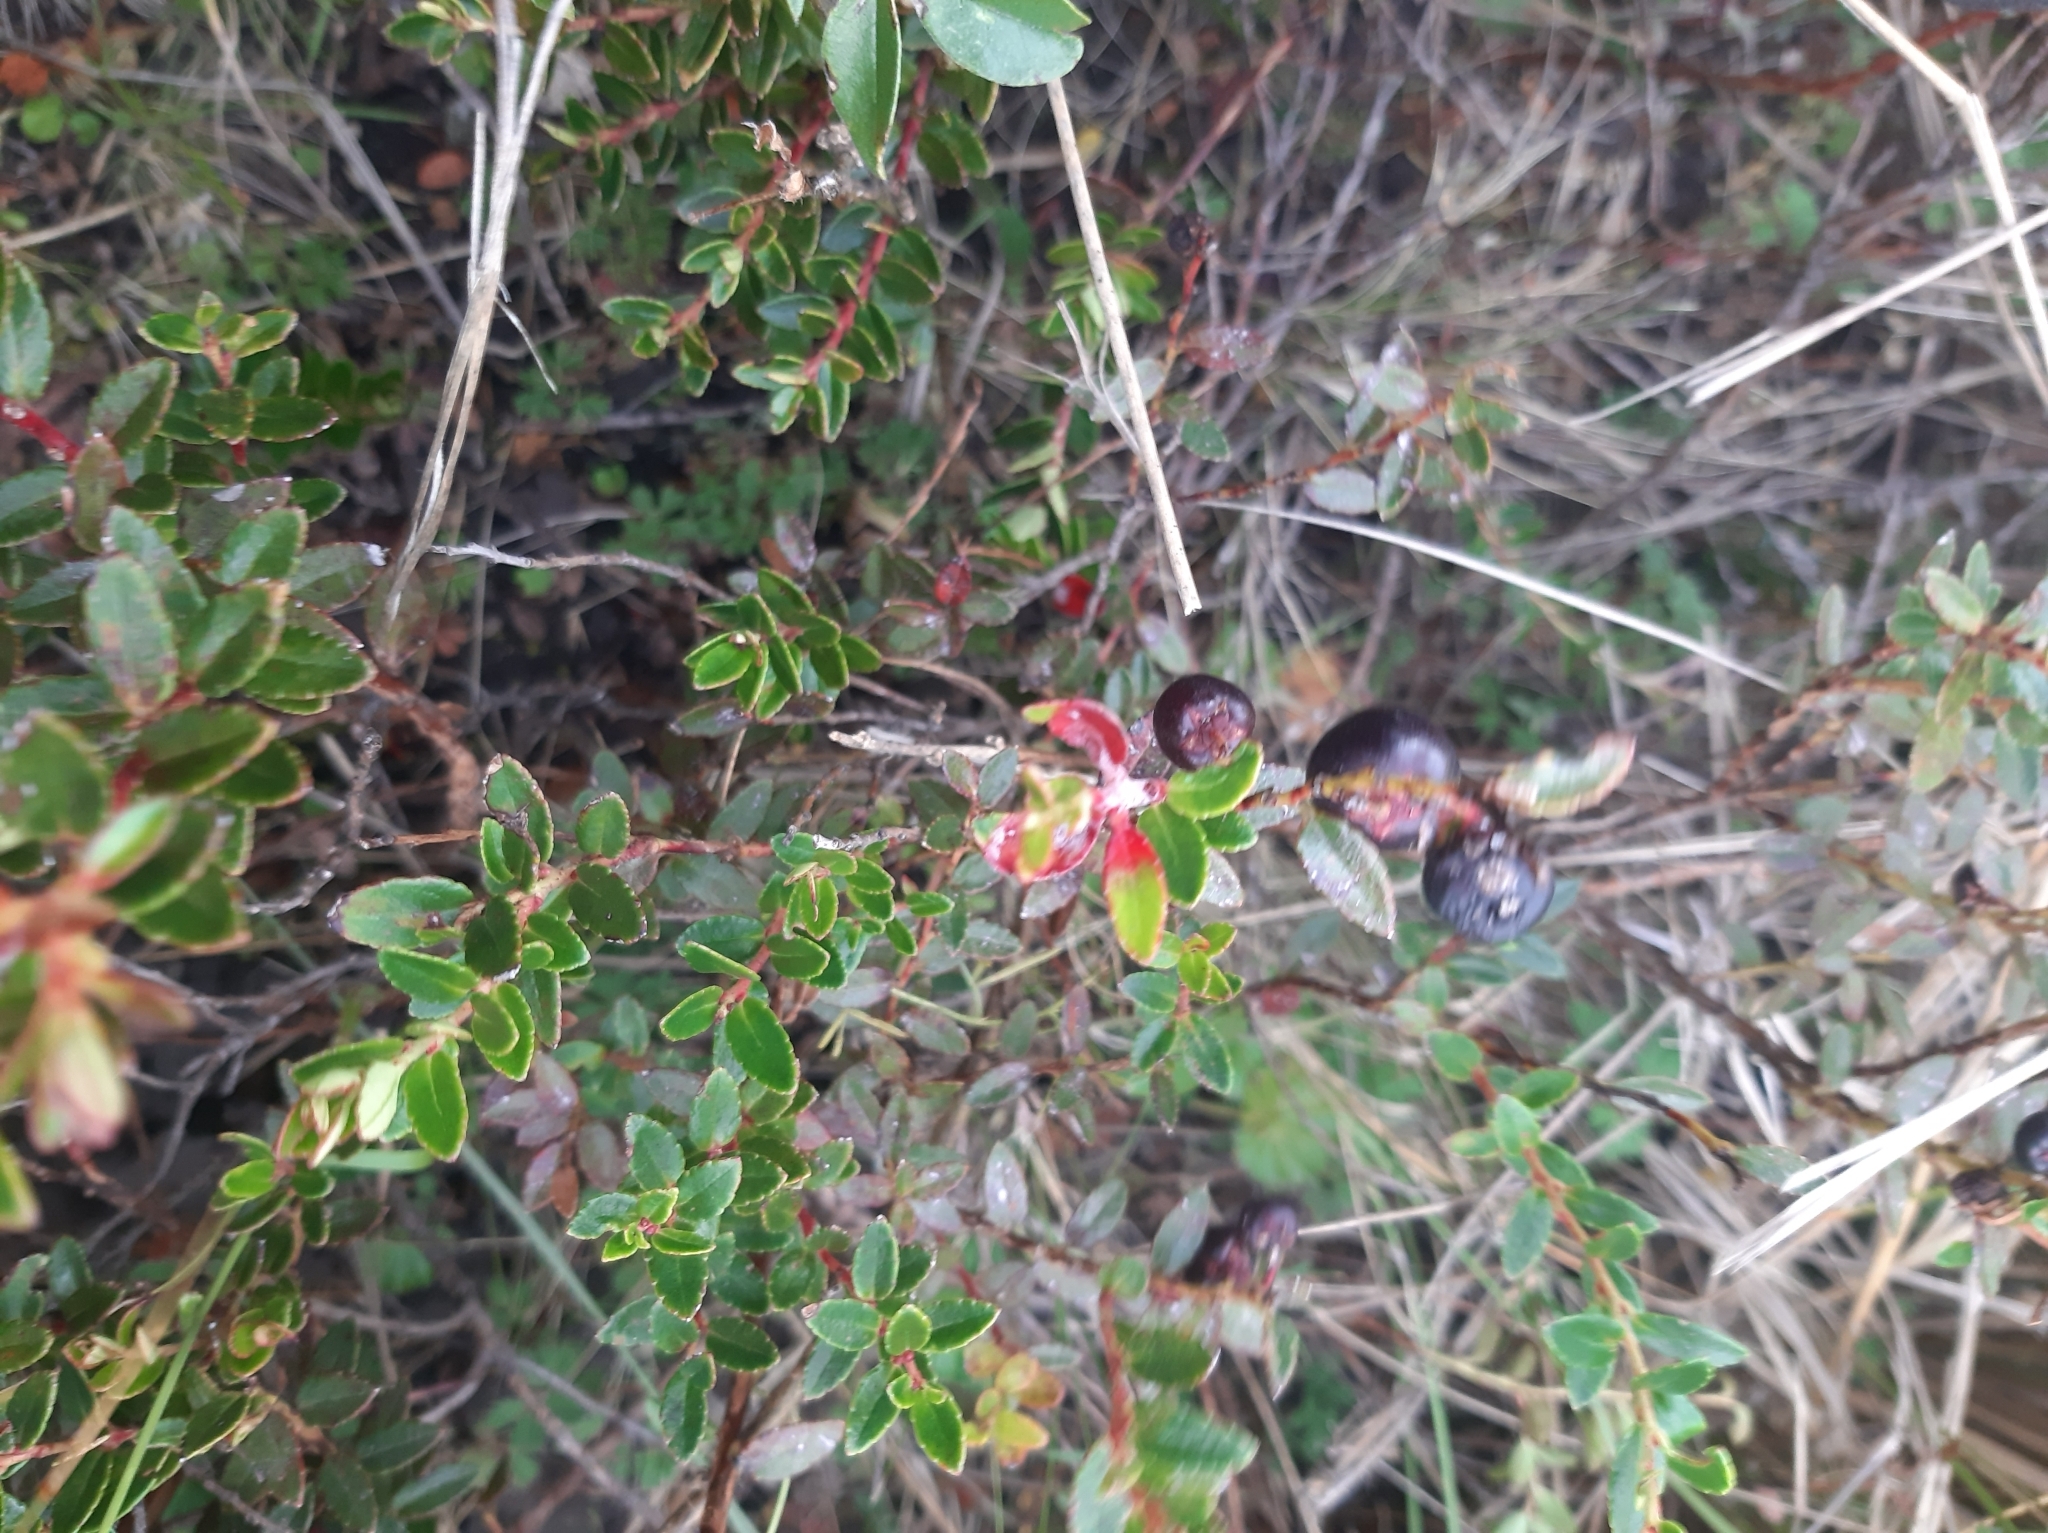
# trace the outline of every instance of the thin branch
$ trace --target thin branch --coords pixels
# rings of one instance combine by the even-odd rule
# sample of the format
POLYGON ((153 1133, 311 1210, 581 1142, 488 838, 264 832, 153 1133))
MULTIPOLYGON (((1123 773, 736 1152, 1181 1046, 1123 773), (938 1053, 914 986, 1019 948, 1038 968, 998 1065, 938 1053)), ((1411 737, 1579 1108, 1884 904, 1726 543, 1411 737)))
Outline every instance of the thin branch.
POLYGON ((455 558, 478 558, 492 564, 524 569, 623 568, 672 579, 715 600, 726 600, 730 593, 721 590, 693 570, 628 553, 616 552, 540 557, 516 555, 475 543, 455 545, 432 545, 425 551, 441 556, 455 558))
MULTIPOLYGON (((469 275, 467 309, 452 351, 436 424, 407 533, 373 628, 373 642, 388 666, 397 658, 392 646, 406 586, 440 526, 485 360, 492 322, 497 308, 524 150, 551 58, 573 0, 552 0, 534 50, 523 96, 520 90, 524 46, 511 0, 499 0, 497 19, 498 95, 487 219, 469 275)), ((486 220, 486 209, 472 208, 472 219, 486 220)))
MULTIPOLYGON (((1843 7, 1888 44, 1957 110, 1976 154, 2001 225, 2009 236, 2008 246, 2018 271, 2038 349, 2044 361, 2048 361, 2048 311, 2033 263, 2017 224, 2017 209, 1983 98, 1949 73, 1868 0, 1841 0, 1843 7)), ((2039 370, 2030 366, 2029 373, 2039 387, 2042 380, 2039 370)), ((2005 303, 2001 295, 1993 294, 1994 303, 2005 303)))
POLYGON ((1128 399, 1129 423, 1150 488, 1166 559, 1185 613, 1200 611, 1202 604, 1188 561, 1150 417, 1150 406, 1125 331, 1120 305, 1112 282, 1063 85, 1057 78, 1046 85, 1093 286, 1128 399))

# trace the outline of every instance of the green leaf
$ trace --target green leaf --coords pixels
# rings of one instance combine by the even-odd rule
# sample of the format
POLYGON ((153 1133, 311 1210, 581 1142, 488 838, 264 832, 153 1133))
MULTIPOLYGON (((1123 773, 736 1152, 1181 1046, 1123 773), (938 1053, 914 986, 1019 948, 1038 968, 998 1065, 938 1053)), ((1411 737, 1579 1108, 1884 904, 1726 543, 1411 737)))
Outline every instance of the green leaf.
POLYGON ((279 346, 295 329, 298 317, 294 310, 275 308, 248 315, 235 316, 219 325, 223 350, 230 356, 239 359, 279 346))
POLYGON ((646 1258, 652 1285, 661 1302, 680 1318, 687 1320, 694 1316, 701 1306, 708 1282, 709 1264, 704 1256, 677 1256, 654 1252, 646 1258))
POLYGON ((1161 1402, 1140 1413, 1133 1439, 1141 1464, 1141 1477, 1169 1486, 1220 1493, 1224 1484, 1248 1466, 1256 1454, 1257 1440, 1246 1430, 1175 1401, 1161 1402))
POLYGON ((567 1232, 573 1237, 585 1239, 594 1238, 612 1230, 623 1228, 637 1219, 639 1203, 637 1196, 625 1193, 596 1193, 587 1197, 568 1223, 567 1232))
POLYGON ((786 1093, 795 1091, 799 1078, 798 1061, 787 1031, 765 1003, 751 996, 738 1003, 728 1014, 722 1026, 724 1039, 735 1060, 745 1069, 749 1077, 771 1091, 786 1093))
POLYGON ((403 1082, 404 1103, 413 1132, 419 1143, 439 1160, 450 1161, 460 1152, 468 1124, 468 1107, 453 1049, 443 1049, 420 1059, 406 1070, 403 1082))
POLYGON ((401 1520, 422 1518, 475 1488, 479 1467, 472 1461, 458 1459, 434 1466, 391 1496, 388 1507, 392 1515, 401 1520))
POLYGON ((277 722, 243 705, 185 708, 161 718, 144 729, 136 740, 136 752, 142 764, 141 786, 149 793, 190 795, 219 783, 250 761, 273 740, 277 722))
POLYGON ((284 580, 291 577, 306 538, 306 520, 302 509, 288 504, 274 508, 234 528, 220 550, 216 576, 223 585, 234 586, 256 580, 284 580))
POLYGON ((887 1221, 877 1219, 870 1223, 856 1246, 851 1268, 854 1291, 860 1298, 874 1300, 888 1295, 896 1286, 899 1263, 899 1248, 887 1221))
POLYGON ((379 953, 378 966, 392 984, 412 998, 444 1014, 467 997, 477 982, 478 975, 466 965, 451 959, 397 949, 387 949, 379 953))
POLYGON ((1643 1428, 1637 1424, 1624 1436, 1616 1449, 1608 1480, 1608 1533, 1641 1533, 1647 1518, 1644 1493, 1643 1452, 1643 1428))
POLYGON ((1503 1232, 1501 1250, 1503 1270, 1510 1279, 1519 1278, 1533 1267, 1543 1254, 1554 1225, 1554 1211, 1547 1195, 1539 1189, 1531 1188, 1520 1198, 1503 1232))
POLYGON ((140 327, 141 335, 152 344, 164 350, 182 354, 198 354, 206 348, 204 333, 191 317, 179 314, 158 314, 144 321, 140 327))
POLYGON ((1217 1357, 1214 1349, 1187 1332, 1165 1325, 1132 1326, 1120 1322, 1115 1326, 1131 1370, 1140 1377, 1163 1386, 1180 1389, 1194 1388, 1207 1377, 1217 1357))
POLYGON ((54 465, 17 475, 0 483, 0 546, 14 546, 50 532, 63 523, 65 516, 62 496, 70 477, 63 467, 54 465))
POLYGON ((1609 1229, 1624 1225, 1633 1225, 1647 1235, 1659 1229, 1659 1222, 1654 1215, 1631 1200, 1606 1188, 1590 1186, 1571 1189, 1566 1196, 1567 1206, 1582 1223, 1597 1229, 1609 1229))
POLYGON ((1815 632, 1816 657, 1822 666, 1831 667, 1839 665, 1847 658, 1847 605, 1845 593, 1840 585, 1831 583, 1824 591, 1816 613, 1815 632))
POLYGON ((276 652, 284 631, 286 593, 278 583, 266 583, 219 594, 206 603, 202 617, 185 625, 181 649, 181 667, 204 696, 221 697, 245 685, 276 652))
POLYGON ((683 1174, 684 1160, 682 1149, 671 1132, 637 1112, 628 1116, 625 1126, 629 1147, 629 1166, 631 1177, 644 1189, 663 1189, 675 1186, 683 1174))
POLYGON ((1166 875, 1159 856, 1145 835, 1120 816, 1112 825, 1103 864, 1102 884, 1116 934, 1124 950, 1139 962, 1149 962, 1158 949, 1164 932, 1168 895, 1166 875))
POLYGON ((1483 1054, 1475 1042, 1463 1034, 1447 1030, 1437 1030, 1428 1035, 1427 1044, 1437 1067, 1450 1080, 1467 1083, 1483 1065, 1483 1054))
POLYGON ((1944 717, 1938 710, 1927 715, 1914 738, 1909 759, 1908 786, 1916 793, 1930 793, 1949 778, 1961 763, 1974 710, 1964 708, 1944 717))
POLYGON ((1578 1072, 1559 1067, 1546 1067, 1527 1072, 1512 1083, 1508 1089, 1524 1105, 1535 1111, 1540 1111, 1564 1099, 1577 1087, 1578 1072))
POLYGON ((795 936, 778 936, 765 940, 771 959, 779 973, 792 979, 807 980, 815 978, 830 966, 833 957, 826 948, 807 938, 795 936))
POLYGON ((710 1028, 716 1019, 717 1008, 724 994, 717 986, 707 986, 688 995, 660 1019, 659 1029, 663 1036, 673 1041, 681 1041, 697 1036, 710 1028))
POLYGON ((888 174, 882 155, 894 121, 901 73, 901 38, 894 0, 842 0, 827 16, 823 30, 823 54, 832 77, 832 104, 869 169, 880 179, 888 174))
POLYGON ((1952 630, 1966 636, 1974 635, 1981 630, 1988 617, 1986 605, 1976 592, 1962 579, 1944 570, 1937 569, 1928 571, 1922 583, 1928 603, 1942 623, 1952 630))
POLYGON ((1487 796, 1498 805, 1535 819, 1564 818, 1601 802, 1619 786, 1633 763, 1636 742, 1633 734, 1610 732, 1599 735, 1585 752, 1570 757, 1548 749, 1505 770, 1486 785, 1487 796))
POLYGON ((1671 1474, 1698 1490, 1710 1495, 1722 1495, 1733 1489, 1737 1482, 1736 1468, 1726 1447, 1713 1446, 1705 1460, 1694 1460, 1674 1452, 1666 1454, 1666 1467, 1671 1474))
POLYGON ((807 1323, 814 1334, 826 1344, 843 1350, 857 1352, 875 1344, 881 1317, 872 1305, 857 1299, 833 1299, 822 1302, 810 1316, 807 1323))
POLYGON ((1192 907, 1199 899, 1208 876, 1207 845, 1196 823, 1164 804, 1145 809, 1138 817, 1138 825, 1156 853, 1164 874, 1168 896, 1175 904, 1192 907))
POLYGON ((50 318, 36 279, 24 264, 8 260, 0 284, 0 394, 23 404, 35 404, 47 388, 53 355, 50 318))
POLYGON ((1748 1358, 1748 1348, 1710 1326, 1661 1314, 1647 1313, 1636 1316, 1635 1329, 1640 1339, 1649 1347, 1682 1362, 1699 1361, 1717 1368, 1733 1367, 1748 1358))
POLYGON ((567 901, 577 920, 595 935, 610 942, 627 943, 639 940, 644 930, 644 915, 639 902, 632 890, 616 873, 600 865, 586 863, 580 867, 567 889, 567 901))
POLYGON ((192 406, 192 412, 201 427, 213 440, 224 443, 239 443, 246 441, 256 405, 255 397, 245 388, 230 386, 211 390, 198 396, 192 406))
POLYGON ((1612 1315, 1590 1311, 1555 1320, 1543 1328, 1545 1341, 1559 1362, 1569 1367, 1595 1366, 1604 1362, 1611 1363, 1625 1335, 1626 1327, 1612 1315))
POLYGON ((856 1388, 847 1412, 845 1451, 849 1456, 862 1453, 879 1441, 901 1412, 889 1393, 890 1369, 885 1366, 871 1370, 856 1388))
POLYGON ((526 1079, 537 1042, 537 1031, 531 1008, 523 992, 514 984, 499 984, 490 990, 478 990, 469 998, 472 1010, 470 1032, 481 1053, 498 1073, 516 1081, 526 1079))
POLYGON ((1300 834, 1298 850, 1310 881, 1348 920, 1377 935, 1391 938, 1395 929, 1395 908, 1391 882, 1377 848, 1358 830, 1345 821, 1326 815, 1312 815, 1300 834))
POLYGON ((922 1305, 933 1330, 924 1350, 936 1354, 960 1349, 984 1333, 994 1322, 1000 1312, 996 1304, 955 1294, 946 1294, 926 1302, 922 1305))
POLYGON ((521 944, 519 918, 510 901, 502 896, 492 896, 463 930, 463 961, 480 976, 500 976, 515 970, 519 966, 521 944))
POLYGON ((353 892, 340 906, 341 935, 353 942, 374 948, 411 948, 446 935, 452 915, 466 906, 472 897, 468 887, 441 877, 391 879, 353 892))
POLYGON ((132 714, 146 715, 167 699, 176 685, 179 659, 173 630, 156 586, 140 562, 130 555, 120 554, 104 559, 85 592, 84 615, 97 663, 121 704, 132 714))
POLYGON ((740 1120, 740 1105, 737 1082, 723 1067, 711 1070, 691 1110, 689 1132, 692 1144, 701 1152, 732 1140, 738 1131, 740 1120))
POLYGON ((280 633, 274 651, 243 685, 246 691, 262 700, 283 702, 321 698, 358 689, 368 681, 374 669, 355 639, 337 624, 310 609, 294 610, 280 633))
POLYGON ((765 1330, 749 1321, 736 1316, 719 1316, 710 1321, 704 1334, 706 1348, 720 1366, 741 1373, 761 1372, 774 1366, 779 1356, 778 1348, 765 1330))
POLYGON ((881 1350, 887 1356, 896 1357, 905 1353, 922 1351, 929 1343, 932 1333, 930 1320, 923 1310, 915 1304, 905 1304, 890 1320, 882 1339, 881 1350))
POLYGON ((735 1157, 704 1162, 678 1179, 675 1218, 680 1221, 697 1222, 715 1218, 731 1205, 741 1177, 741 1167, 735 1157))
POLYGON ((87 434, 108 437, 122 455, 138 451, 158 430, 175 388, 175 372, 169 360, 160 358, 145 361, 122 370, 100 387, 87 413, 87 434))
POLYGON ((1066 0, 934 0, 925 7, 924 23, 933 38, 951 59, 972 73, 997 84, 1018 87, 1044 84, 1065 75, 1081 59, 1082 41, 1071 34, 1087 24, 1089 18, 1066 0))
POLYGON ((908 1411, 917 1442, 932 1462, 950 1473, 958 1474, 964 1462, 965 1445, 963 1420, 957 1401, 943 1386, 934 1385, 921 1392, 908 1411))
POLYGON ((1496 1143, 1503 1154, 1518 1154, 1534 1146, 1541 1136, 1540 1125, 1529 1108, 1513 1095, 1504 1093, 1494 1099, 1490 1116, 1496 1143))
POLYGON ((212 796, 237 807, 266 808, 288 805, 303 797, 311 785, 310 772, 302 754, 289 741, 274 739, 214 788, 212 796))
POLYGON ((1263 763, 1261 748, 1256 742, 1246 742, 1227 760, 1191 771, 1176 772, 1168 786, 1167 804, 1177 813, 1193 820, 1208 820, 1233 811, 1251 790, 1263 763))
POLYGON ((340 417, 322 401, 296 395, 280 395, 255 400, 245 431, 247 438, 264 442, 296 441, 314 436, 331 425, 340 417))
POLYGON ((67 834, 87 834, 97 827, 105 808, 106 779, 96 756, 73 725, 50 714, 33 714, 27 728, 11 731, 0 747, 0 821, 12 835, 7 844, 67 834))
POLYGON ((579 849, 589 856, 614 857, 624 850, 630 834, 630 818, 624 801, 615 793, 608 793, 589 804, 579 816, 576 827, 576 838, 579 849))
POLYGON ((116 883, 144 864, 170 836, 181 816, 183 807, 174 797, 134 799, 101 828, 78 854, 76 868, 101 885, 116 883))
POLYGON ((1674 1364, 1642 1373, 1631 1379, 1631 1388, 1669 1395, 1687 1395, 1704 1388, 1711 1382, 1715 1371, 1711 1364, 1698 1360, 1674 1364))

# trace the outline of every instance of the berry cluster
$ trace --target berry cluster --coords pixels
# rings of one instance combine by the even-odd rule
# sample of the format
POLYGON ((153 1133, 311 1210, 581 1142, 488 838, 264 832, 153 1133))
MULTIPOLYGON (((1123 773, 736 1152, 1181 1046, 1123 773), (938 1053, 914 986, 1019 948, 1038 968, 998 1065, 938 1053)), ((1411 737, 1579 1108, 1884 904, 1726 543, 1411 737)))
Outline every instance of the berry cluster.
MULTIPOLYGON (((1427 906, 1464 938, 1491 943, 1508 942, 1530 930, 1547 910, 1555 887, 1551 869, 1507 830, 1494 810, 1459 792, 1459 756, 1447 734, 1429 720, 1401 707, 1374 707, 1351 715, 1332 727, 1312 749, 1303 794, 1320 809, 1345 819, 1385 852, 1423 855, 1422 889, 1427 906)), ((1189 771, 1228 759, 1251 735, 1256 721, 1253 705, 1244 691, 1217 676, 1189 675, 1165 688, 1151 715, 1153 738, 1170 763, 1189 771)))

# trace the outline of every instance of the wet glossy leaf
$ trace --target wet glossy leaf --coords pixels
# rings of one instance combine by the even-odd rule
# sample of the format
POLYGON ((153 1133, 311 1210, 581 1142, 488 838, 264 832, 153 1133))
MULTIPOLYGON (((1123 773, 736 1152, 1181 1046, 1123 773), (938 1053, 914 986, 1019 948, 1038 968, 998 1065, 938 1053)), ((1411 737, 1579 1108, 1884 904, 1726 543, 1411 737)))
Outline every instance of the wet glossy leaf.
POLYGON ((847 1423, 838 1419, 813 1422, 801 1422, 769 1430, 753 1438, 738 1457, 741 1469, 763 1483, 777 1483, 793 1478, 827 1459, 838 1447, 847 1430, 847 1423))
POLYGON ((1350 921, 1379 936, 1392 936, 1395 928, 1395 906, 1391 883, 1379 852, 1365 836, 1347 822, 1324 815, 1313 815, 1303 828, 1298 845, 1299 854, 1312 884, 1350 921))

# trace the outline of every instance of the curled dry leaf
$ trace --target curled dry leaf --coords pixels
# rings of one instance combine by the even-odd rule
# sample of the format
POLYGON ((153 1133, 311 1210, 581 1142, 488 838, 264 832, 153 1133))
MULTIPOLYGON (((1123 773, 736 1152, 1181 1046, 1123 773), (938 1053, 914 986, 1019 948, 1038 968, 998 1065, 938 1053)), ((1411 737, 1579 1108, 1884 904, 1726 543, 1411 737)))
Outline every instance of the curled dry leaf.
POLYGON ((1607 732, 1597 737, 1583 754, 1569 756, 1547 749, 1499 774, 1485 786, 1486 797, 1497 806, 1537 819, 1562 819, 1601 802, 1619 786, 1632 765, 1636 744, 1634 735, 1623 732, 1607 732))

